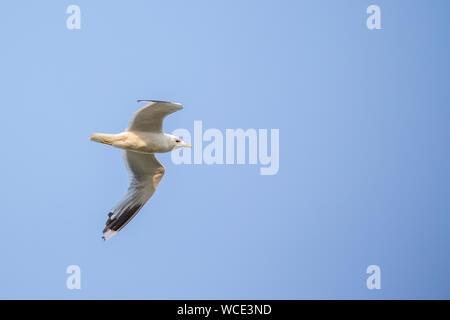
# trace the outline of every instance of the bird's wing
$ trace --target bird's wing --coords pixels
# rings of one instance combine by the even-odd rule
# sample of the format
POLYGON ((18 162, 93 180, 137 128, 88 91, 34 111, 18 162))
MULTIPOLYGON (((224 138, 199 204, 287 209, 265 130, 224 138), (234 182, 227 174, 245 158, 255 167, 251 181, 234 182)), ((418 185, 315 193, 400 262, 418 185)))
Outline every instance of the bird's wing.
POLYGON ((162 122, 166 116, 184 108, 181 104, 172 102, 156 101, 152 101, 148 100, 150 101, 147 105, 135 112, 129 124, 128 131, 138 131, 151 132, 162 133, 162 122))
POLYGON ((157 187, 165 171, 164 167, 156 158, 153 154, 147 154, 130 151, 124 151, 124 159, 129 170, 130 180, 130 185, 127 194, 117 206, 108 214, 108 218, 105 229, 103 231, 103 237, 106 241, 118 232, 134 217, 153 194, 157 187))

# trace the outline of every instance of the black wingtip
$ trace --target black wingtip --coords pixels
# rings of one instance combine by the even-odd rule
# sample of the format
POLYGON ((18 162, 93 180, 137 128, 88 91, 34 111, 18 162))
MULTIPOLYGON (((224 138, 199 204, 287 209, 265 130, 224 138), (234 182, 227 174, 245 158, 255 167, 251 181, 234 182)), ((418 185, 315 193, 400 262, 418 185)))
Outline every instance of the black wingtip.
POLYGON ((156 100, 155 100, 140 99, 136 101, 139 103, 140 102, 148 102, 163 103, 175 104, 180 105, 180 103, 168 101, 156 100))

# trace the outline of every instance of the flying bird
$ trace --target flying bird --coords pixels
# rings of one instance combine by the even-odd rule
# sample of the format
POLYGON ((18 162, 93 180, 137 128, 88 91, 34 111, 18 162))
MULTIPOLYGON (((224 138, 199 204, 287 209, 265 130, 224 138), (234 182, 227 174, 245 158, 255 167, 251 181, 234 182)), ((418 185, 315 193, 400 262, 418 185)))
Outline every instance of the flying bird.
POLYGON ((178 137, 163 132, 163 121, 166 116, 182 109, 182 105, 178 103, 152 100, 138 100, 138 102, 145 101, 149 103, 134 114, 125 132, 117 134, 91 133, 90 140, 123 149, 124 159, 130 175, 130 185, 126 195, 121 201, 108 215, 102 238, 106 241, 118 233, 140 210, 153 194, 164 174, 165 169, 155 156, 155 153, 164 153, 182 147, 193 148, 178 137))

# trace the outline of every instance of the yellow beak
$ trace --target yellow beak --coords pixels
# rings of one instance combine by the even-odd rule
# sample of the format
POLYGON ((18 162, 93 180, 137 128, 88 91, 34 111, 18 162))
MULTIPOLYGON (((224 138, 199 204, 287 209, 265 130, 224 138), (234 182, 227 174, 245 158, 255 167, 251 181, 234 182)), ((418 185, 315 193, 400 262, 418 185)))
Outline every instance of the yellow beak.
POLYGON ((181 146, 184 147, 192 148, 192 146, 190 145, 185 144, 181 146))

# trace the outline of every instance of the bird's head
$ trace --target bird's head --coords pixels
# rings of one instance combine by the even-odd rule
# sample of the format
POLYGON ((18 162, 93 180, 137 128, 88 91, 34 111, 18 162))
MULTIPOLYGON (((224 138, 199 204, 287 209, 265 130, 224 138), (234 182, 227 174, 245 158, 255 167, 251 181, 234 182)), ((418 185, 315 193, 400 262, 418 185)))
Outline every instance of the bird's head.
POLYGON ((182 140, 179 137, 175 136, 170 136, 170 143, 172 147, 172 150, 184 147, 192 148, 192 146, 187 144, 182 140))

